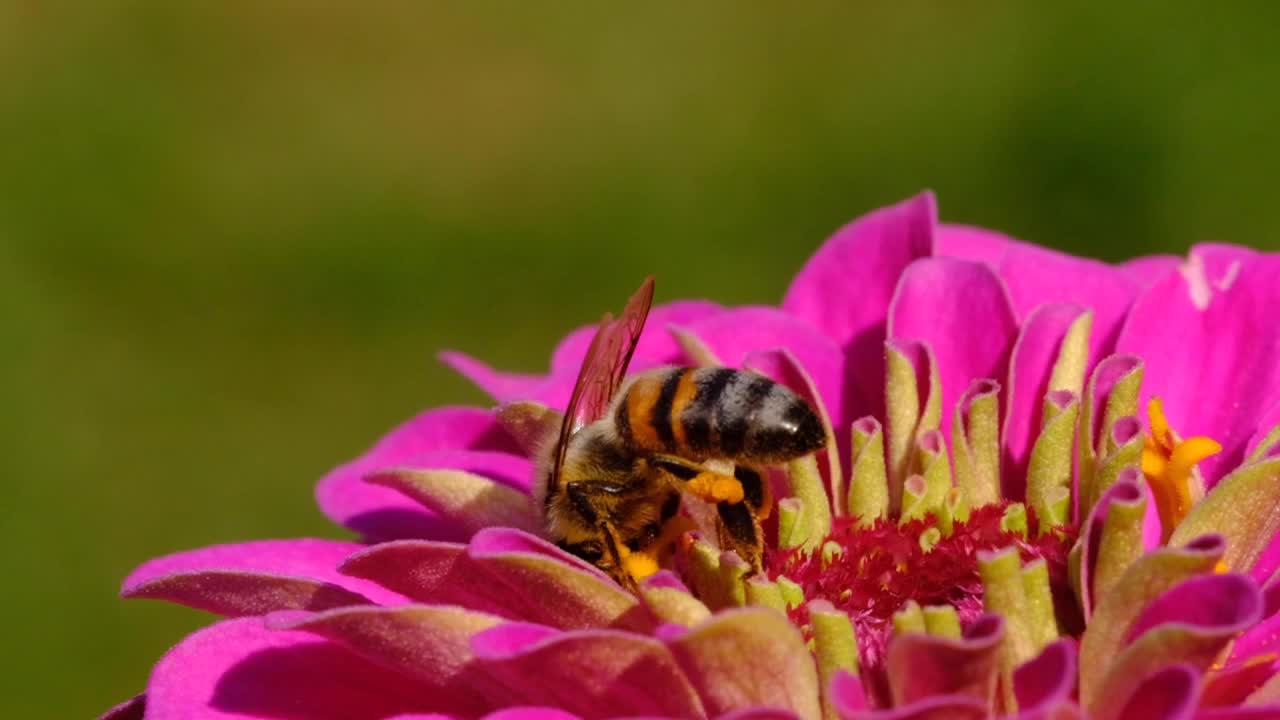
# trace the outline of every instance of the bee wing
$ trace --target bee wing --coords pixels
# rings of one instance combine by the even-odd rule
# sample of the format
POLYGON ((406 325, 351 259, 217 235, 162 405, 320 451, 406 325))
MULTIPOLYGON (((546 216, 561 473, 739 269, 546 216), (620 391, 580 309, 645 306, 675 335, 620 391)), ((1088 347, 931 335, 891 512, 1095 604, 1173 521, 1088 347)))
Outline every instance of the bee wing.
POLYGON ((651 275, 629 299, 620 317, 615 320, 611 314, 605 315, 587 351, 562 421, 549 487, 558 487, 559 476, 570 438, 581 427, 598 419, 604 414, 621 383, 643 329, 653 299, 654 281, 651 275))

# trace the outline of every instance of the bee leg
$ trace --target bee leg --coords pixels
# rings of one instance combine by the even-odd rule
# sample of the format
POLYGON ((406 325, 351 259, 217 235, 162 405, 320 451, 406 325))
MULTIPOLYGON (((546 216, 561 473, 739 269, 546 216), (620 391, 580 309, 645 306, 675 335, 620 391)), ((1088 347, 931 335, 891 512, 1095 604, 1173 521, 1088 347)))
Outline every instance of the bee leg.
POLYGON ((716 506, 719 518, 718 527, 721 549, 732 549, 758 573, 762 568, 763 546, 763 535, 759 520, 751 507, 746 503, 718 502, 716 506))
POLYGON ((648 458, 651 465, 683 481, 685 491, 690 493, 709 503, 727 502, 731 504, 741 503, 746 495, 742 482, 737 478, 714 472, 697 464, 676 456, 657 454, 648 458))
POLYGON ((623 488, 595 483, 589 484, 574 482, 565 485, 567 494, 575 509, 584 520, 593 525, 600 531, 604 552, 602 560, 608 560, 607 568, 600 562, 594 563, 627 590, 634 593, 638 592, 637 580, 657 572, 656 561, 646 555, 632 553, 620 539, 616 530, 610 522, 602 517, 592 498, 592 491, 613 495, 622 494, 623 488))
POLYGON ((742 485, 744 492, 744 500, 760 520, 766 519, 771 515, 773 502, 772 493, 765 473, 761 470, 739 465, 734 468, 734 476, 742 485))

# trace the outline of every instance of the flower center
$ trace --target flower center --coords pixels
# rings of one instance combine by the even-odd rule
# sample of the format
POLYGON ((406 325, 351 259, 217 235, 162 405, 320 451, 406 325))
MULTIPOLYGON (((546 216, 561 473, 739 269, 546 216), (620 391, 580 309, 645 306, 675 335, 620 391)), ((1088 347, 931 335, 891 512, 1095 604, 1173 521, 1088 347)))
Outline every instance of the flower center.
MULTIPOLYGON (((967 521, 957 521, 950 536, 941 536, 934 516, 902 523, 881 520, 866 528, 845 517, 837 520, 821 550, 806 554, 803 550, 779 551, 768 555, 766 569, 771 579, 784 577, 801 586, 806 600, 825 599, 848 614, 855 627, 864 669, 880 666, 894 615, 910 600, 922 606, 953 605, 963 626, 983 613, 983 585, 978 566, 978 553, 1017 546, 1024 561, 1045 558, 1053 586, 1067 587, 1066 560, 1075 532, 1047 532, 1042 535, 1009 529, 1002 523, 1008 503, 1002 502, 975 509, 967 521)), ((808 609, 802 604, 790 610, 793 621, 803 628, 808 624, 808 609)))
POLYGON ((1159 398, 1152 398, 1147 406, 1151 433, 1146 439, 1141 462, 1142 469, 1154 497, 1162 527, 1162 542, 1167 542, 1176 527, 1188 513, 1195 500, 1192 483, 1200 484, 1193 470, 1198 463, 1222 450, 1221 444, 1210 438, 1199 436, 1181 440, 1169 425, 1159 398))

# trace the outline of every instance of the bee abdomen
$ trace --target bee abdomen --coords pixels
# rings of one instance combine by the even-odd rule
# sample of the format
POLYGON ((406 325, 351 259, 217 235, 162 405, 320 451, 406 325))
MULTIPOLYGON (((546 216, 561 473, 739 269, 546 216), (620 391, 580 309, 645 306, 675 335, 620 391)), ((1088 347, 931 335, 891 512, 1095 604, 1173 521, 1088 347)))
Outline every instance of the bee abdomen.
POLYGON ((616 410, 615 425, 624 442, 641 451, 673 453, 696 461, 714 457, 766 463, 780 462, 815 451, 825 445, 826 434, 815 412, 797 395, 783 386, 755 373, 723 368, 669 368, 640 375, 632 384, 616 410))

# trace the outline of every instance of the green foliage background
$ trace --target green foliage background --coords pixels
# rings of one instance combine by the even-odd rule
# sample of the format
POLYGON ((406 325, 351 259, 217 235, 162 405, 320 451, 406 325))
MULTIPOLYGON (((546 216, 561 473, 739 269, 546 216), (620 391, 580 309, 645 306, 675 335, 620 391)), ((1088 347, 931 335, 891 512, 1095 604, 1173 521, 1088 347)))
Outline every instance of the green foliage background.
POLYGON ((946 219, 987 225, 1063 249, 1114 259, 1215 239, 1280 247, 1275 191, 1280 155, 1276 3, 1232 4, 1229 11, 1189 4, 923 3, 784 5, 709 3, 633 6, 531 2, 365 3, 123 1, 74 2, 0 2, 0 375, 6 635, 0 716, 87 718, 143 688, 151 662, 206 617, 187 610, 115 598, 119 580, 140 560, 177 549, 263 537, 344 536, 314 509, 311 486, 328 468, 360 451, 386 429, 425 406, 484 400, 433 360, 439 348, 461 348, 503 367, 540 370, 560 334, 618 305, 645 272, 659 276, 659 298, 708 297, 728 303, 777 301, 793 272, 834 227, 867 210, 932 186, 946 219))

